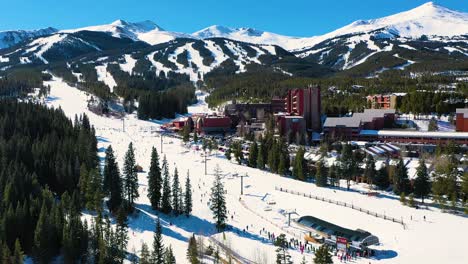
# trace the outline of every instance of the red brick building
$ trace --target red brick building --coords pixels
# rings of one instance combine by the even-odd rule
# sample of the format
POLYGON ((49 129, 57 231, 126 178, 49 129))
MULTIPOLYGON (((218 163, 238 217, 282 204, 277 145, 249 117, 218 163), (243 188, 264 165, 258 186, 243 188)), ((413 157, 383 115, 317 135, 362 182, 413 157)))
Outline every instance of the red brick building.
POLYGON ((371 95, 367 96, 367 101, 372 109, 395 109, 397 105, 398 99, 406 95, 406 93, 394 93, 392 94, 386 94, 382 95, 382 94, 371 95))
POLYGON ((456 131, 459 132, 468 132, 468 108, 458 108, 460 109, 456 109, 456 131))
POLYGON ((195 128, 199 134, 200 133, 206 134, 209 133, 224 133, 230 130, 231 128, 231 120, 229 117, 223 116, 199 116, 195 121, 195 128))
POLYGON ((294 116, 300 116, 304 117, 306 125, 307 130, 317 132, 321 130, 321 92, 319 86, 311 86, 304 89, 295 89, 289 90, 287 95, 285 99, 286 103, 286 111, 289 115, 294 116))

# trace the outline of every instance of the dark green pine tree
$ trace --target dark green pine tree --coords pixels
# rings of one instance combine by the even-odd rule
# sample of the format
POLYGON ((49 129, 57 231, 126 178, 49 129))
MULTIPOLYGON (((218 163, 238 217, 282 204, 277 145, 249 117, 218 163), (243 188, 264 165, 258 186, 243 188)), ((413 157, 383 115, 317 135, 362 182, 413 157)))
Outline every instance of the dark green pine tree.
POLYGON ((234 146, 234 154, 235 158, 239 165, 240 164, 241 164, 244 159, 243 151, 242 148, 242 144, 240 142, 236 142, 234 146))
POLYGON ((171 194, 170 179, 169 170, 166 158, 164 155, 162 167, 163 179, 163 185, 161 203, 161 210, 162 212, 167 214, 171 212, 172 211, 171 200, 171 194))
POLYGON ((331 252, 330 254, 328 247, 325 245, 323 245, 319 247, 319 249, 315 252, 314 263, 317 264, 332 264, 333 262, 331 252))
POLYGON ((323 160, 321 160, 316 163, 316 177, 315 182, 318 187, 323 187, 327 186, 327 175, 325 171, 325 168, 323 164, 323 160))
POLYGON ((184 214, 187 216, 185 217, 189 217, 192 211, 192 206, 193 206, 191 185, 190 180, 189 173, 187 170, 187 175, 185 183, 185 187, 184 204, 184 214))
POLYGON ((11 252, 7 244, 6 243, 2 245, 1 240, 0 241, 0 260, 2 264, 5 263, 10 263, 11 259, 11 252))
POLYGON ((338 181, 337 170, 335 164, 331 165, 328 172, 328 176, 330 183, 332 186, 336 186, 338 181))
POLYGON ((161 174, 161 169, 159 165, 159 159, 157 151, 153 146, 151 154, 151 161, 150 168, 148 174, 148 197, 150 201, 152 208, 156 210, 160 209, 162 182, 163 182, 161 174))
POLYGON ((410 183, 408 177, 407 169, 401 157, 396 167, 396 169, 393 184, 394 182, 393 191, 397 194, 399 194, 403 192, 407 194, 411 192, 410 187, 410 183))
POLYGON ((183 142, 187 143, 190 139, 190 128, 188 124, 184 126, 182 132, 182 136, 183 142))
POLYGON ((221 170, 217 164, 214 171, 215 178, 213 185, 211 189, 210 204, 210 208, 213 214, 216 224, 218 231, 223 230, 226 224, 227 214, 225 196, 224 186, 221 180, 221 170))
POLYGON ((231 147, 227 147, 225 150, 225 157, 229 160, 231 160, 232 156, 231 157, 232 152, 231 147))
POLYGON ((179 193, 180 187, 179 177, 177 168, 175 168, 173 177, 172 188, 172 208, 174 212, 174 213, 177 217, 181 212, 182 210, 180 203, 180 196, 181 194, 179 193))
POLYGON ((342 178, 346 179, 347 185, 347 190, 351 189, 350 188, 350 182, 355 173, 356 165, 354 161, 353 153, 352 149, 352 145, 348 143, 347 143, 343 145, 343 147, 342 152, 339 161, 340 159, 340 170, 339 170, 341 178, 342 178))
POLYGON ((285 234, 280 234, 277 238, 275 242, 275 246, 277 247, 276 252, 277 253, 276 258, 276 263, 279 264, 291 264, 293 263, 291 259, 291 257, 288 251, 288 242, 286 238, 285 234))
POLYGON ((172 247, 170 244, 166 249, 165 252, 164 260, 164 264, 176 264, 176 260, 173 252, 172 247))
POLYGON ((287 174, 286 173, 285 161, 284 154, 281 153, 280 155, 280 159, 278 167, 278 174, 283 175, 287 174))
POLYGON ((364 177, 367 183, 372 187, 372 185, 375 179, 376 174, 375 163, 374 159, 372 155, 368 154, 366 158, 366 160, 364 172, 364 177))
POLYGON ((109 199, 107 203, 108 207, 111 212, 115 212, 121 206, 123 197, 122 196, 122 184, 117 162, 115 160, 114 154, 113 150, 111 146, 109 146, 106 151, 105 163, 103 173, 104 171, 104 189, 105 193, 109 194, 109 199))
POLYGON ((303 147, 300 147, 297 152, 294 161, 293 174, 295 178, 303 181, 307 179, 306 178, 304 171, 305 164, 304 157, 305 151, 303 147))
POLYGON ((190 237, 187 251, 187 258, 191 264, 199 264, 200 262, 198 258, 198 248, 197 241, 194 234, 190 237))
POLYGON ((49 231, 51 229, 48 220, 48 216, 47 218, 48 212, 47 207, 45 201, 42 206, 38 220, 36 226, 34 234, 34 238, 33 257, 36 263, 49 263, 52 257, 51 246, 52 241, 49 240, 50 236, 49 231))
POLYGON ((151 264, 151 255, 148 247, 146 243, 143 242, 141 246, 139 262, 141 264, 151 264))
POLYGON ((118 261, 118 263, 122 263, 126 256, 126 251, 128 239, 127 222, 127 217, 126 213, 122 208, 118 213, 117 220, 117 224, 115 232, 115 240, 110 243, 116 244, 117 248, 116 257, 118 261))
POLYGON ((276 140, 273 140, 269 150, 268 153, 268 167, 269 167, 271 172, 277 173, 278 169, 278 158, 277 158, 279 153, 278 151, 277 144, 276 140))
POLYGON ((263 151, 264 147, 262 144, 260 144, 258 153, 257 157, 256 166, 258 169, 262 169, 262 171, 265 167, 264 154, 263 156, 264 149, 263 151))
POLYGON ((418 167, 416 173, 416 178, 414 182, 414 194, 418 197, 422 199, 422 203, 424 203, 424 199, 428 196, 431 190, 431 185, 424 159, 421 159, 418 167))
POLYGON ((198 143, 199 139, 198 138, 198 133, 196 129, 194 129, 194 133, 193 140, 195 143, 198 143))
POLYGON ((250 167, 256 167, 258 152, 258 146, 256 142, 254 141, 250 146, 249 153, 249 157, 248 162, 250 167))
POLYGON ((389 180, 388 171, 387 167, 383 166, 376 172, 376 176, 374 182, 377 187, 384 190, 388 188, 390 184, 389 180))
POLYGON ((151 258, 151 263, 164 263, 164 247, 162 237, 162 228, 160 223, 160 219, 158 217, 156 224, 156 226, 154 234, 153 246, 153 250, 151 258))
POLYGON ((138 176, 136 166, 135 156, 134 151, 133 144, 131 141, 128 146, 128 149, 125 155, 124 162, 123 174, 124 182, 124 195, 126 200, 127 208, 131 212, 133 209, 135 199, 139 197, 138 188, 138 176))
POLYGON ((12 264, 20 264, 24 263, 24 253, 22 250, 20 242, 18 238, 15 241, 15 245, 14 250, 12 264))

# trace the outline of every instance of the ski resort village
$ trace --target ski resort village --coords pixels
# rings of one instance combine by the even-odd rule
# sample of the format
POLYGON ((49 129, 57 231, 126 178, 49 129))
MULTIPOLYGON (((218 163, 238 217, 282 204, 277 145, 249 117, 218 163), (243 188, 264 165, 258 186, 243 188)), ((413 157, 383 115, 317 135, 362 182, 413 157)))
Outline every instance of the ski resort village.
POLYGON ((468 263, 468 57, 468 14, 430 2, 409 10, 381 18, 357 21, 327 34, 304 38, 285 36, 250 28, 209 27, 193 33, 170 32, 150 21, 135 23, 119 20, 109 24, 73 29, 12 30, 0 32, 0 263, 139 263, 143 264, 202 263, 228 264, 351 263, 468 263))

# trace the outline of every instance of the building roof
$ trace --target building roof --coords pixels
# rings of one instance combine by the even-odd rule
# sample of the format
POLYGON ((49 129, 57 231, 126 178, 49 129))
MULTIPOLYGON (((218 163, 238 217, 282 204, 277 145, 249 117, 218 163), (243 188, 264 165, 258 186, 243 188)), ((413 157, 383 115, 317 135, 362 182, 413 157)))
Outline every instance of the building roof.
POLYGON ((463 114, 464 119, 465 118, 468 118, 468 108, 457 108, 456 110, 456 114, 463 114))
POLYGON ((409 131, 387 130, 361 130, 359 135, 366 136, 390 136, 397 137, 420 138, 434 138, 455 139, 468 139, 468 132, 435 132, 409 131))
POLYGON ((352 117, 329 117, 325 119, 324 127, 337 127, 341 126, 348 127, 356 128, 360 126, 360 120, 352 117))
POLYGON ((371 236, 371 233, 360 229, 354 230, 348 229, 334 224, 318 218, 311 216, 301 216, 297 222, 303 225, 311 228, 318 231, 326 233, 333 236, 345 237, 350 241, 361 241, 370 236, 371 236))
POLYGON ((395 114, 397 110, 393 109, 365 109, 363 113, 356 113, 352 115, 354 116, 348 117, 333 117, 327 118, 324 124, 324 127, 338 127, 336 126, 352 127, 352 128, 360 126, 361 122, 371 122, 375 118, 381 118, 388 114, 395 114))

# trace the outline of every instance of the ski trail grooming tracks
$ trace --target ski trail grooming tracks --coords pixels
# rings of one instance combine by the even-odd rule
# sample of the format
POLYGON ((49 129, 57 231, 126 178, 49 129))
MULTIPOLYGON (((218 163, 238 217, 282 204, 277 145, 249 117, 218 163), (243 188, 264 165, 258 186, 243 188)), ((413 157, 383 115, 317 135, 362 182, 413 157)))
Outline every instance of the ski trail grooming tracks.
POLYGON ((360 207, 355 206, 352 204, 344 202, 337 201, 326 198, 313 195, 300 192, 296 191, 289 190, 285 188, 275 186, 275 190, 282 192, 288 193, 293 195, 302 196, 307 198, 314 199, 320 201, 326 202, 337 205, 350 208, 354 210, 386 220, 401 224, 402 225, 404 229, 406 229, 406 225, 403 221, 402 219, 399 219, 374 212, 368 210, 360 207))
POLYGON ((211 236, 207 238, 209 239, 209 241, 221 248, 227 253, 227 257, 229 254, 234 260, 240 264, 260 264, 243 257, 234 251, 226 246, 215 238, 211 236))

